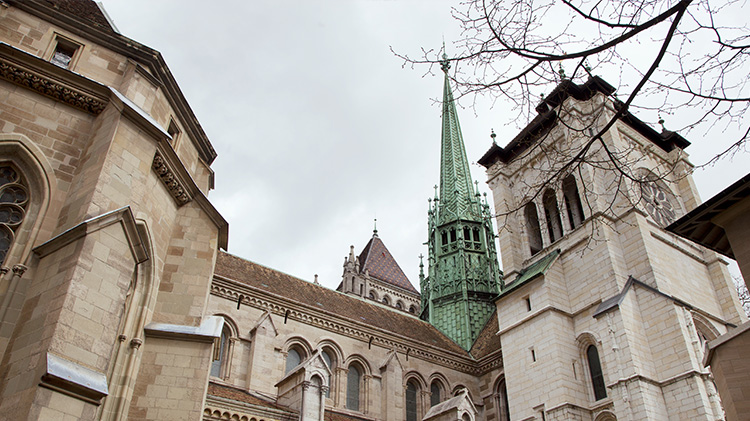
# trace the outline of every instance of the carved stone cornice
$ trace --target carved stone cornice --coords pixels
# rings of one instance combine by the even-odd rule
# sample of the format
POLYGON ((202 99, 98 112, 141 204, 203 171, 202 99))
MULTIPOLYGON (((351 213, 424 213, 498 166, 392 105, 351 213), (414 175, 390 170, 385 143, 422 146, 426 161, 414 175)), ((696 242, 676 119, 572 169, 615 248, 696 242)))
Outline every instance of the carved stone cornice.
POLYGON ((211 294, 227 299, 235 303, 242 297, 242 304, 254 307, 283 317, 288 309, 290 319, 326 330, 339 335, 345 336, 366 342, 373 338, 372 344, 403 353, 409 352, 410 357, 417 358, 459 371, 471 374, 479 374, 480 368, 476 361, 467 356, 457 354, 398 336, 392 332, 384 331, 366 324, 344 319, 298 302, 291 306, 289 300, 229 279, 215 275, 211 285, 211 294))
POLYGON ((0 77, 12 83, 35 91, 41 94, 76 108, 93 115, 98 115, 106 108, 106 103, 94 97, 75 90, 51 79, 27 70, 25 70, 11 63, 4 61, 0 61, 0 77))
POLYGON ((180 181, 166 163, 161 154, 157 151, 154 157, 152 167, 168 190, 177 204, 181 206, 191 201, 191 197, 187 193, 187 189, 180 181))

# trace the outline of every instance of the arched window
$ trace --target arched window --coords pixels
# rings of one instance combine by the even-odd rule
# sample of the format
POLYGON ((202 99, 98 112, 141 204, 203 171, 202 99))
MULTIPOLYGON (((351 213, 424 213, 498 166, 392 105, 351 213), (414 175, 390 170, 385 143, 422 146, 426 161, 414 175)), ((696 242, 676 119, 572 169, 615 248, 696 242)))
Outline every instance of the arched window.
POLYGON ((464 413, 462 416, 461 420, 464 421, 473 421, 468 413, 464 413))
POLYGON ((597 349, 595 345, 589 345, 586 352, 587 358, 594 393, 596 401, 606 398, 606 388, 604 380, 603 373, 597 349))
POLYGON ((370 291, 368 295, 368 298, 372 300, 376 300, 376 297, 374 291, 370 291))
POLYGON ((582 223, 584 219, 584 214, 580 198, 575 179, 572 174, 570 175, 563 180, 563 186, 564 200, 571 229, 574 229, 582 223))
POLYGON ((409 308, 409 313, 414 314, 416 313, 416 307, 413 305, 412 304, 409 308))
POLYGON ((289 373, 293 369, 299 365, 302 361, 304 357, 304 352, 298 346, 292 346, 287 352, 286 364, 285 369, 285 374, 289 373))
POLYGON ((390 301, 388 297, 386 296, 385 295, 382 299, 382 303, 388 305, 390 305, 390 301))
POLYGON ((226 363, 228 359, 228 353, 230 333, 226 326, 225 326, 219 339, 214 344, 213 356, 211 364, 210 375, 214 377, 221 377, 222 373, 222 368, 226 363))
POLYGON ((417 384, 413 380, 407 381, 406 394, 406 421, 417 421, 417 410, 418 406, 417 399, 419 388, 417 384))
POLYGON ((438 404, 442 401, 442 388, 440 384, 436 379, 431 383, 430 390, 430 406, 434 406, 438 404))
POLYGON ((543 247, 542 239, 538 215, 535 204, 533 202, 529 202, 525 207, 524 211, 525 215, 528 238, 531 254, 533 255, 539 252, 543 247))
POLYGON ((23 221, 29 199, 29 194, 26 185, 20 173, 14 166, 9 163, 2 163, 0 166, 0 264, 3 263, 14 241, 16 231, 23 221))
POLYGON ((498 420, 503 421, 510 421, 510 416, 508 399, 506 385, 504 378, 499 381, 496 391, 496 400, 497 414, 498 420))
POLYGON ((335 353, 326 347, 321 353, 322 357, 325 361, 331 371, 331 375, 329 378, 328 390, 326 393, 326 397, 330 397, 332 383, 331 381, 333 377, 333 373, 335 373, 335 368, 337 364, 335 353))
POLYGON ((399 299, 396 304, 396 308, 400 310, 403 310, 403 304, 399 299))
POLYGON ((359 411, 360 405, 360 394, 362 373, 356 364, 351 364, 348 369, 347 380, 346 408, 355 411, 359 411))
POLYGON ((548 232, 549 234, 550 242, 554 242, 558 239, 562 237, 562 225, 559 210, 555 193, 552 189, 547 189, 543 195, 543 202, 548 232))

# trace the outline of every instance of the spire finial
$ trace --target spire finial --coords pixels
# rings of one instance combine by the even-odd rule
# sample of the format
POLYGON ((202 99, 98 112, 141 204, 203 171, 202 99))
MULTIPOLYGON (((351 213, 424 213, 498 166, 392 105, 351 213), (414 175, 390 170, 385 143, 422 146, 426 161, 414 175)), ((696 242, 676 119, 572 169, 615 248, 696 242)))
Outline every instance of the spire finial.
POLYGON ((662 130, 662 132, 666 132, 668 130, 665 127, 665 121, 661 115, 659 115, 659 119, 658 122, 661 126, 662 130))
POLYGON ((375 218, 374 221, 373 237, 378 237, 377 222, 377 218, 375 218))
POLYGON ((445 41, 443 41, 443 45, 442 49, 443 53, 442 56, 442 60, 440 60, 441 68, 446 74, 450 68, 451 67, 448 58, 445 45, 445 41))
POLYGON ((490 136, 493 142, 494 143, 495 143, 496 133, 495 134, 494 129, 491 129, 491 134, 490 136))

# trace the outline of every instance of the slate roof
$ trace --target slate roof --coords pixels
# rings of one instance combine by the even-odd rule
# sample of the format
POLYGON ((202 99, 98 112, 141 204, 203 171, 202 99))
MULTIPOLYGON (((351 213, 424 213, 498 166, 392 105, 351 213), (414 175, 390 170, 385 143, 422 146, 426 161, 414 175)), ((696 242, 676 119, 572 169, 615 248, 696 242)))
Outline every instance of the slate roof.
POLYGON ((108 20, 104 15, 97 3, 91 0, 46 0, 45 3, 53 8, 57 10, 84 20, 96 27, 110 31, 114 31, 108 20))
POLYGON ((359 256, 360 270, 364 274, 365 270, 369 270, 369 275, 373 277, 390 284, 413 293, 419 294, 388 250, 381 239, 375 234, 370 240, 359 256))
POLYGON ((215 274, 247 285, 253 288, 273 294, 334 315, 344 319, 360 323, 417 341, 428 346, 434 346, 446 351, 469 356, 460 346, 441 333, 433 326, 408 314, 365 301, 289 275, 221 251, 217 258, 215 274))
POLYGON ((474 358, 478 360, 501 348, 500 337, 496 334, 499 330, 497 311, 494 311, 472 346, 470 353, 474 358))

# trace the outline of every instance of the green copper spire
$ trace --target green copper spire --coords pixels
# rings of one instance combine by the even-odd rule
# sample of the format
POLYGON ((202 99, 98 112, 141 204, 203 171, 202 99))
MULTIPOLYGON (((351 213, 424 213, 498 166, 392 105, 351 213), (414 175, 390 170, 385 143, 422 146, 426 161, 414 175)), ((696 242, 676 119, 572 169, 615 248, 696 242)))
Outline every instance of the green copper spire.
POLYGON ((451 88, 448 73, 450 62, 444 52, 441 67, 444 72, 444 83, 442 113, 441 153, 440 184, 440 204, 443 216, 447 218, 467 218, 476 219, 481 217, 479 208, 475 206, 474 195, 468 160, 466 154, 456 108, 451 88))
POLYGON ((470 350, 481 330, 495 311, 494 299, 499 291, 500 273, 491 221, 492 215, 485 196, 484 200, 472 181, 448 74, 450 62, 444 53, 441 67, 445 73, 442 116, 440 183, 439 192, 436 185, 435 197, 429 200, 428 221, 428 277, 424 276, 420 260, 420 281, 423 310, 421 316, 465 349, 470 350))

